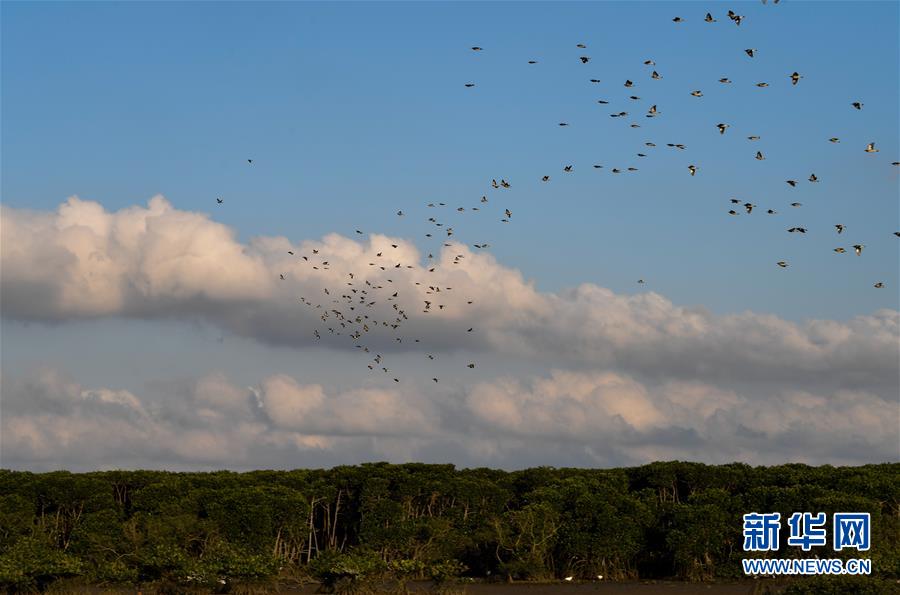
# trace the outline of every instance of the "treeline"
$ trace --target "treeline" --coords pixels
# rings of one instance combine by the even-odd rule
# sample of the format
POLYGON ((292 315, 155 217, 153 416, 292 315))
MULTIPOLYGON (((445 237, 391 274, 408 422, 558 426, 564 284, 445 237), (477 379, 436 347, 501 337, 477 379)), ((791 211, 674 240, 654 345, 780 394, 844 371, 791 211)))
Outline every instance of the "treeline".
POLYGON ((40 590, 60 579, 110 585, 149 583, 220 588, 242 581, 271 581, 281 577, 311 577, 330 587, 387 575, 396 581, 430 578, 439 583, 457 576, 522 580, 601 576, 611 580, 669 578, 697 581, 742 578, 742 514, 749 512, 780 512, 783 519, 801 512, 871 512, 873 543, 869 552, 833 552, 830 544, 807 553, 786 546, 787 522, 782 523, 780 557, 869 557, 880 578, 900 578, 900 463, 847 467, 792 465, 753 467, 741 463, 715 466, 681 462, 660 462, 639 467, 607 470, 538 468, 512 472, 481 468, 458 470, 451 465, 375 464, 319 470, 189 473, 134 471, 35 473, 0 470, 0 590, 40 590))

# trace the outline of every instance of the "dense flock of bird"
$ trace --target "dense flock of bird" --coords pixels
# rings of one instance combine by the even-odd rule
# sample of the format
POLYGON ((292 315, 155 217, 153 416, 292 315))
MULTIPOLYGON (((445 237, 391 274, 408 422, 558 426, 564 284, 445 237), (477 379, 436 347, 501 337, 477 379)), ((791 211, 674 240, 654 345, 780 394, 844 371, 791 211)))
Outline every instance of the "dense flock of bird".
MULTIPOLYGON (((390 368, 385 355, 387 344, 418 344, 424 358, 434 361, 436 357, 418 337, 411 336, 405 329, 413 315, 425 315, 473 306, 473 299, 454 296, 452 287, 439 285, 427 276, 438 268, 433 252, 427 255, 428 263, 424 266, 400 260, 397 244, 385 243, 366 266, 368 270, 342 271, 342 286, 324 286, 321 296, 298 296, 299 303, 317 312, 321 327, 312 332, 317 341, 325 334, 344 337, 366 356, 366 366, 371 371, 381 373, 399 383, 401 378, 390 368), (416 296, 402 296, 394 277, 403 274, 403 281, 411 280, 416 287, 416 296), (419 308, 415 313, 408 304, 418 304, 419 308)), ((426 222, 430 228, 424 236, 450 250, 456 245, 450 241, 455 232, 453 217, 491 212, 492 198, 504 199, 512 184, 503 177, 492 180, 476 204, 455 206, 440 202, 427 203, 427 208, 435 212, 426 222)), ((307 254, 287 253, 315 271, 331 271, 331 258, 320 249, 313 249, 307 254)), ((758 207, 753 202, 731 197, 728 216, 751 215, 758 207)), ((650 80, 662 79, 654 60, 648 59, 643 62, 650 80)), ((509 224, 514 213, 502 204, 496 211, 499 223, 509 224)), ((731 127, 727 122, 710 123, 711 132, 725 135, 731 127)), ((661 117, 662 113, 657 104, 651 104, 644 115, 645 119, 661 117)), ((740 26, 746 18, 729 9, 726 16, 735 26, 740 26)), ((799 85, 804 76, 796 71, 784 75, 793 87, 799 85)), ((877 155, 876 141, 868 141, 860 151, 877 155)), ((701 168, 692 162, 684 166, 690 176, 698 176, 701 168)), ((848 226, 835 222, 833 232, 837 241, 848 226)), ((638 171, 634 166, 609 168, 613 174, 638 171)), ((452 266, 464 264, 465 254, 457 254, 449 261, 452 266)), ((807 227, 793 226, 785 230, 793 234, 807 234, 807 227)), ((684 143, 665 143, 666 147, 679 151, 688 150, 684 143)), ((863 101, 853 101, 846 107, 850 110, 864 110, 863 101)), ((707 12, 701 21, 710 24, 720 22, 713 14, 707 12)), ((851 246, 857 257, 862 255, 865 244, 858 243, 851 246)), ((611 118, 625 118, 630 115, 627 110, 610 113, 611 118)), ((819 177, 813 171, 806 179, 806 183, 819 184, 819 177)), ((748 48, 743 51, 747 59, 753 59, 759 50, 748 48)), ((689 90, 689 96, 701 99, 704 95, 702 89, 689 90)), ((591 57, 580 51, 577 60, 588 65, 591 57)), ((657 148, 656 142, 646 141, 641 151, 657 148)), ((795 178, 784 182, 793 189, 802 183, 795 178)), ((483 242, 472 245, 477 250, 489 249, 490 244, 483 242)), ((756 150, 755 159, 761 161, 767 159, 763 150, 756 150)), ((543 183, 551 182, 551 175, 545 173, 537 178, 543 183)), ((636 83, 628 78, 622 85, 627 89, 633 89, 636 83)), ((718 84, 733 85, 729 77, 718 78, 718 84)), ((677 25, 689 20, 676 15, 672 20, 677 25)), ((832 249, 837 254, 848 253, 843 245, 832 249)), ((786 259, 774 263, 782 269, 790 265, 786 259)), ((776 215, 778 211, 770 207, 763 210, 768 216, 776 215)), ((749 135, 746 139, 752 143, 761 140, 761 136, 749 135)), ((471 46, 470 51, 478 53, 485 51, 481 46, 471 46)), ((476 329, 463 322, 467 333, 477 333, 476 329)), ((466 313, 453 312, 453 316, 465 321, 466 313)), ((770 83, 761 81, 753 84, 759 88, 766 88, 770 83)), ((841 143, 841 138, 832 137, 822 142, 841 143)), ((562 168, 563 173, 573 173, 573 164, 562 168)), ((793 210, 803 206, 799 201, 788 204, 793 210)), ((576 50, 587 50, 585 43, 576 43, 576 50)), ((476 88, 476 82, 465 82, 465 88, 476 88)), ((628 94, 628 100, 635 102, 642 98, 628 94)), ((874 288, 885 288, 884 282, 874 282, 874 288)), ((355 235, 366 235, 365 231, 356 228, 355 235)), ((558 122, 559 127, 569 127, 569 122, 558 122)), ((604 169, 604 164, 593 164, 594 169, 604 169)), ((467 369, 475 368, 475 362, 467 362, 467 369)), ((395 215, 403 218, 406 214, 400 209, 395 215)), ((607 99, 599 99, 598 104, 610 104, 607 99)), ((647 157, 647 153, 637 152, 637 158, 647 157)), ((530 59, 528 65, 536 65, 539 61, 530 59)), ((629 127, 640 128, 639 124, 632 122, 629 127)), ((431 377, 432 382, 439 383, 439 377, 431 377)), ((589 79, 591 83, 600 83, 600 79, 589 79)), ((253 165, 253 159, 247 159, 248 167, 253 165)), ((645 279, 638 279, 637 284, 644 285, 645 279)), ((224 200, 219 196, 216 203, 223 204, 224 200)), ((284 272, 279 279, 288 280, 284 272)))

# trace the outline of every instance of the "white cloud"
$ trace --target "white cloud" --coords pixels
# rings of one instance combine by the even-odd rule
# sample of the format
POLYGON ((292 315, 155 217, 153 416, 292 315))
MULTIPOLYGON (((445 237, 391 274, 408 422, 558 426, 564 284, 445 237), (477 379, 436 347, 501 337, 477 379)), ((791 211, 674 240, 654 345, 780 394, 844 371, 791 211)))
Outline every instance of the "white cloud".
POLYGON ((158 195, 146 206, 107 212, 99 204, 72 197, 55 212, 31 212, 2 207, 2 315, 7 318, 58 322, 89 317, 200 318, 229 331, 273 345, 315 346, 314 328, 323 333, 322 345, 351 351, 361 342, 378 351, 413 349, 489 351, 508 357, 527 358, 563 367, 612 369, 656 379, 817 384, 896 395, 900 352, 900 312, 883 310, 846 321, 814 320, 799 324, 772 315, 749 312, 716 316, 700 308, 679 307, 655 292, 624 296, 589 283, 561 293, 540 293, 515 270, 500 265, 492 256, 457 244, 444 248, 431 265, 411 242, 374 234, 358 241, 335 234, 295 244, 282 237, 260 237, 245 245, 236 241, 233 231, 199 213, 179 211, 158 195), (392 323, 401 309, 406 316, 397 332, 382 323, 392 323), (359 339, 348 337, 365 322, 370 330, 359 339), (346 326, 330 311, 324 324, 319 316, 333 308, 340 311, 346 326), (428 314, 422 312, 425 299, 433 302, 428 314), (301 304, 301 295, 322 308, 301 304), (358 324, 351 321, 358 316, 369 316, 358 324), (329 334, 327 326, 343 336, 329 334))
POLYGON ((319 379, 269 375, 248 388, 237 386, 222 373, 202 376, 170 394, 101 387, 87 388, 50 370, 31 377, 3 378, 2 454, 5 465, 94 467, 101 466, 237 467, 325 465, 377 459, 449 461, 472 465, 613 465, 677 458, 711 461, 855 463, 898 459, 897 430, 900 359, 900 312, 883 310, 846 321, 814 320, 798 324, 771 315, 750 312, 722 315, 676 305, 657 293, 621 295, 589 283, 560 293, 540 292, 517 271, 501 265, 491 255, 452 243, 429 263, 411 242, 376 234, 354 240, 335 234, 294 244, 284 237, 262 237, 242 245, 228 228, 201 214, 177 210, 159 196, 147 205, 108 213, 97 203, 71 198, 55 212, 29 212, 1 206, 0 304, 4 318, 57 323, 102 317, 202 320, 269 345, 296 347, 322 346, 357 353, 356 343, 371 347, 370 357, 393 350, 439 353, 464 350, 466 358, 507 361, 535 368, 527 378, 489 377, 489 366, 478 365, 479 383, 445 369, 441 384, 406 375, 399 385, 380 371, 363 386, 338 390, 319 379), (363 323, 371 328, 360 339, 347 337, 363 323), (402 317, 400 330, 384 325, 402 317), (433 302, 429 313, 422 312, 425 299, 433 302), (322 307, 303 305, 300 296, 322 307))
POLYGON ((637 464, 660 459, 686 459, 717 463, 739 460, 759 464, 799 461, 815 464, 853 464, 896 460, 898 405, 864 392, 835 391, 820 393, 789 391, 766 395, 745 394, 701 383, 675 381, 650 385, 618 373, 554 371, 548 376, 515 380, 504 377, 482 382, 464 391, 426 398, 418 387, 332 392, 285 375, 266 377, 255 387, 240 389, 219 373, 193 382, 183 402, 167 402, 119 390, 87 388, 48 370, 35 376, 3 381, 2 465, 35 469, 64 467, 78 469, 120 467, 229 468, 323 466, 373 460, 450 462, 470 466, 522 467, 539 464, 608 466, 637 464), (227 396, 223 399, 209 399, 212 385, 227 396))

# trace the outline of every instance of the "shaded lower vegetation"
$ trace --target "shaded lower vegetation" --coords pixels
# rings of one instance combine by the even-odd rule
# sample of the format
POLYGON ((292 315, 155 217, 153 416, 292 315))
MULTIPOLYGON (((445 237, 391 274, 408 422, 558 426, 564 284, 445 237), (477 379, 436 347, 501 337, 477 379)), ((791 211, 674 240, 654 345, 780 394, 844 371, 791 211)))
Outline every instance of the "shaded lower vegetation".
MULTIPOLYGON (((327 592, 363 592, 388 580, 400 592, 408 581, 430 579, 438 590, 450 590, 459 576, 505 580, 547 580, 567 576, 616 580, 662 578, 702 581, 742 579, 742 513, 780 511, 784 520, 794 512, 871 512, 872 544, 870 552, 832 552, 830 546, 807 553, 785 546, 786 525, 782 530, 782 551, 769 557, 870 557, 873 565, 872 583, 892 584, 900 575, 900 464, 843 467, 792 465, 770 467, 664 462, 633 468, 605 470, 537 468, 513 472, 485 469, 456 470, 452 465, 375 464, 319 470, 192 473, 137 471, 31 473, 0 470, 0 588, 10 591, 41 590, 60 580, 79 580, 96 585, 166 584, 178 592, 192 586, 224 591, 231 585, 307 578, 319 581, 327 592)), ((797 580, 796 593, 808 587, 797 580)), ((839 581, 817 578, 826 585, 839 581)))

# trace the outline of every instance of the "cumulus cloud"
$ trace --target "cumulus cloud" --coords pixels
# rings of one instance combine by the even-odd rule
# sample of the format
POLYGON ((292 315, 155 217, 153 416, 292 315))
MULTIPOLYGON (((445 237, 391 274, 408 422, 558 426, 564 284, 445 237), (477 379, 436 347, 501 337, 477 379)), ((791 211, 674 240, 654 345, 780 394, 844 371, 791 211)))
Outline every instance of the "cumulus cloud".
POLYGON ((436 419, 429 402, 425 399, 394 390, 374 389, 359 389, 329 396, 319 384, 301 385, 295 379, 285 375, 276 375, 265 380, 257 393, 262 408, 274 427, 306 434, 390 436, 414 437, 431 435, 439 430, 433 423, 436 419))
POLYGON ((556 370, 548 377, 522 380, 505 379, 479 384, 466 396, 466 404, 485 435, 504 435, 526 439, 530 437, 582 444, 598 462, 625 461, 636 463, 673 458, 713 462, 744 461, 769 464, 791 461, 818 463, 850 462, 855 463, 894 460, 898 457, 897 432, 898 404, 867 392, 836 390, 815 394, 796 390, 778 390, 765 394, 753 389, 743 392, 698 382, 670 381, 647 385, 627 376, 608 372, 590 373, 556 370))
MULTIPOLYGON (((3 248, 0 262, 2 315, 11 319, 57 322, 95 317, 168 318, 200 318, 236 334, 270 344, 300 347, 315 345, 314 328, 323 333, 322 345, 353 351, 361 343, 378 350, 478 350, 581 370, 611 369, 654 382, 667 380, 767 384, 774 390, 794 385, 817 390, 828 388, 869 392, 890 400, 897 396, 900 349, 900 312, 883 310, 846 321, 814 320, 799 324, 770 315, 751 312, 717 316, 699 308, 679 307, 656 292, 622 295, 589 283, 560 293, 540 292, 517 271, 501 265, 489 254, 452 243, 429 261, 410 241, 374 234, 359 240, 333 234, 295 244, 283 237, 261 237, 242 245, 230 228, 210 220, 205 214, 180 211, 158 195, 146 206, 108 212, 100 204, 72 197, 54 212, 33 212, 1 207, 3 248), (375 322, 363 338, 349 337, 352 326, 340 326, 341 319, 365 315, 375 322), (385 326, 403 311, 402 331, 385 326), (353 312, 340 294, 355 301, 353 312), (422 310, 426 299, 434 304, 427 313, 422 310)), ((316 395, 306 395, 311 407, 316 395)))
POLYGON ((419 387, 334 391, 285 375, 273 375, 250 387, 238 387, 219 372, 187 383, 179 400, 166 400, 117 389, 85 387, 53 370, 44 370, 24 378, 1 378, 4 400, 0 439, 3 466, 34 469, 69 468, 158 467, 180 469, 328 466, 374 460, 452 462, 466 466, 524 467, 538 464, 597 466, 630 465, 663 459, 686 459, 717 463, 737 460, 759 464, 799 461, 814 464, 853 464, 896 460, 898 405, 868 393, 837 390, 820 393, 786 391, 763 395, 694 382, 642 383, 622 373, 561 370, 524 379, 494 378, 460 391, 425 397, 419 387))

